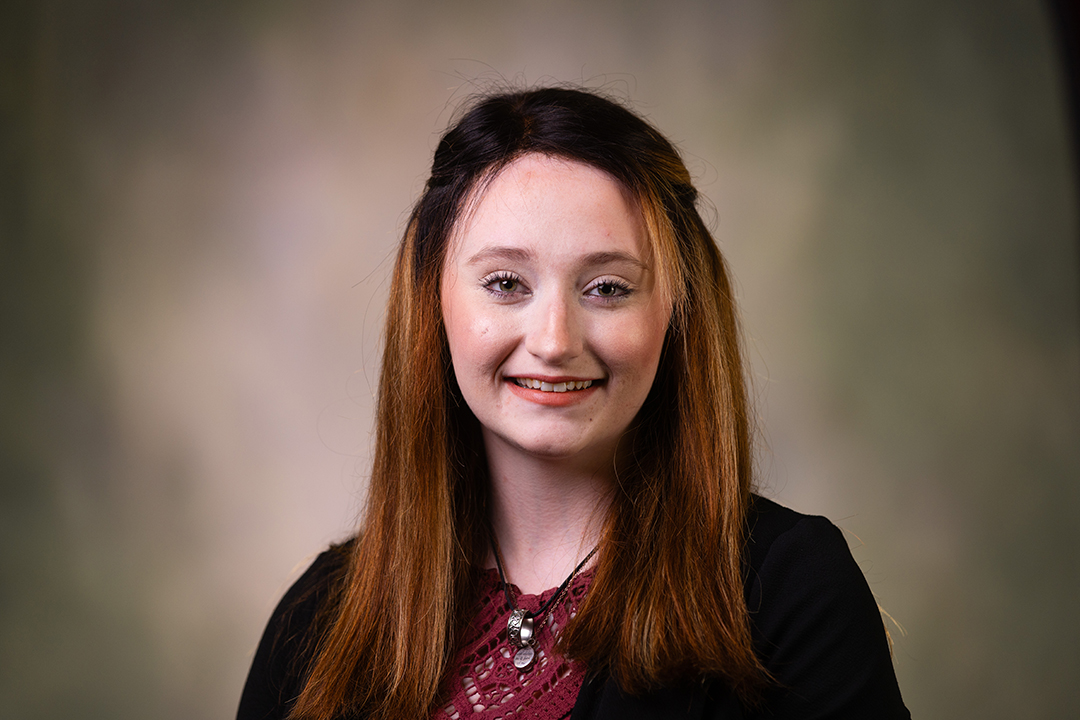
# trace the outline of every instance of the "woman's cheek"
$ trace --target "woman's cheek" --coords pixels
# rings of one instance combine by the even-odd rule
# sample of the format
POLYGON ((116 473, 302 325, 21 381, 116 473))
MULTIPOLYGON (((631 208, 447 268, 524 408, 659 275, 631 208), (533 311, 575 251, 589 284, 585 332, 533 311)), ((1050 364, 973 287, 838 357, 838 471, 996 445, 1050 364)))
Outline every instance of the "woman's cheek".
POLYGON ((478 313, 474 318, 469 331, 470 354, 478 367, 482 367, 486 371, 492 370, 502 362, 512 349, 514 340, 511 330, 511 324, 503 318, 482 313, 478 313))

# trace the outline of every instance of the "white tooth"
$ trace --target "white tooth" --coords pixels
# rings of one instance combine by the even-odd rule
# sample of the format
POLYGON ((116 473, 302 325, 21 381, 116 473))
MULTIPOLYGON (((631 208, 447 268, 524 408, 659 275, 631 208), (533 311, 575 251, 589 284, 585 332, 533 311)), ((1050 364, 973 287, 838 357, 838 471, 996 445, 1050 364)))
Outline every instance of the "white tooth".
POLYGON ((526 388, 536 389, 546 392, 563 392, 587 389, 593 385, 593 380, 575 381, 568 381, 557 383, 549 383, 533 378, 515 378, 515 382, 520 386, 526 388))

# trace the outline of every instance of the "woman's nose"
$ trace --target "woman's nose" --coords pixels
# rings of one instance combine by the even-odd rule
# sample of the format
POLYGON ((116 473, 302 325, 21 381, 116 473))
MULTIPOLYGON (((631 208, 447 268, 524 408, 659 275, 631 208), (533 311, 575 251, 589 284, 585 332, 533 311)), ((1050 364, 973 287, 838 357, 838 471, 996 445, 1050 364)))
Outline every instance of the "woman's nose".
POLYGON ((534 304, 526 333, 526 349, 533 355, 552 365, 559 365, 579 355, 583 350, 583 341, 579 318, 572 301, 562 298, 551 298, 546 301, 534 304))

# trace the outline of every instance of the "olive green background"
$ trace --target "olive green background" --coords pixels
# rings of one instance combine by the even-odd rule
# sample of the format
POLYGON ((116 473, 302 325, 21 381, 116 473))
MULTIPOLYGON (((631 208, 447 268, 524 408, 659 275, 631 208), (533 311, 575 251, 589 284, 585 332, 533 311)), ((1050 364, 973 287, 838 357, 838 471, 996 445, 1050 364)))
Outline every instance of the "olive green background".
POLYGON ((624 97, 679 144, 710 203, 709 216, 737 278, 761 424, 760 483, 764 492, 802 511, 826 514, 844 528, 879 602, 907 632, 893 628, 896 669, 916 718, 1077 718, 1080 709, 1080 345, 1076 188, 1061 77, 1045 7, 1034 1, 614 2, 31 2, 8 0, 0 11, 0 703, 5 719, 231 717, 261 625, 290 579, 325 543, 348 534, 361 502, 370 452, 370 415, 389 263, 407 209, 420 189, 438 134, 468 94, 504 83, 577 82, 624 97))

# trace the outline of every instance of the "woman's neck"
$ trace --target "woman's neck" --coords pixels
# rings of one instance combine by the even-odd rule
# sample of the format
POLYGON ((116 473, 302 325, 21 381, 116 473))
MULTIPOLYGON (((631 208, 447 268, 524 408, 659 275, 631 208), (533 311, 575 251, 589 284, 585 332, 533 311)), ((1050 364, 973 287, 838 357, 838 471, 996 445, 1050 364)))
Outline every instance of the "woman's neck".
MULTIPOLYGON (((551 460, 529 456, 503 457, 489 452, 489 473, 491 488, 491 517, 507 579, 526 594, 536 594, 559 585, 599 541, 611 496, 613 471, 609 465, 597 467, 565 460, 551 460)), ((494 567, 494 557, 488 561, 494 567)))

